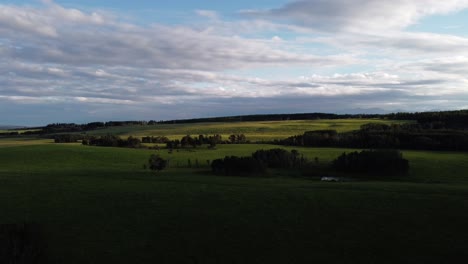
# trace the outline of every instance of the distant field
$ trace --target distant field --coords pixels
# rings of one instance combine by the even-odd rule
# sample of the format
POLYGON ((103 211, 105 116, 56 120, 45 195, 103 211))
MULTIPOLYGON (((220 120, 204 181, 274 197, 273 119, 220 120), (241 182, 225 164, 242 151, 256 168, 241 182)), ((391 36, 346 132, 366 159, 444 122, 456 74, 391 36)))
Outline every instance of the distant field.
POLYGON ((40 145, 49 143, 53 143, 53 139, 40 139, 32 137, 26 137, 20 136, 22 137, 0 137, 0 148, 5 147, 23 146, 34 145, 40 145))
POLYGON ((328 129, 333 129, 342 132, 355 130, 359 129, 361 125, 369 123, 382 123, 389 124, 406 122, 402 121, 375 119, 337 119, 335 120, 313 120, 291 121, 276 121, 254 122, 207 123, 183 124, 161 124, 150 126, 133 126, 115 127, 87 132, 90 134, 96 134, 100 135, 109 133, 124 136, 166 136, 172 139, 179 139, 186 135, 206 135, 219 134, 226 138, 232 134, 245 134, 248 140, 255 141, 269 140, 286 138, 290 136, 302 134, 306 131, 328 129))
MULTIPOLYGON (((314 178, 299 177, 249 178, 224 177, 211 175, 204 161, 227 155, 248 155, 256 149, 277 147, 270 145, 219 145, 217 150, 200 149, 170 153, 160 149, 159 154, 171 159, 171 167, 158 176, 144 170, 142 165, 154 150, 90 147, 77 144, 47 144, 47 142, 31 141, 34 145, 10 145, 0 150, 0 223, 37 223, 42 226, 48 247, 49 263, 452 263, 461 257, 467 257, 468 210, 468 153, 405 151, 404 155, 410 160, 411 168, 408 178, 403 181, 371 181, 324 183, 314 178), (187 159, 199 160, 200 169, 187 169, 187 159)), ((325 163, 347 150, 330 148, 296 148, 308 158, 318 157, 321 163, 325 163)))

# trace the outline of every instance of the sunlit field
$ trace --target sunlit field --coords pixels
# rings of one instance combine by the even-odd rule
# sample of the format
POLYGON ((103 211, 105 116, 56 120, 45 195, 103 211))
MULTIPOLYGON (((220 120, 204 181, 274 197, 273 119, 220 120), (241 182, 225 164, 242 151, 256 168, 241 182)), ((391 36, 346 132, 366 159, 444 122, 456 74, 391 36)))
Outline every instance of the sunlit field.
POLYGON ((248 140, 253 141, 280 139, 295 135, 302 134, 306 131, 329 129, 337 130, 339 132, 345 132, 359 129, 361 125, 369 123, 382 123, 386 124, 399 123, 403 123, 402 121, 373 119, 335 119, 333 120, 313 120, 291 121, 275 121, 255 122, 207 123, 185 124, 161 124, 149 126, 134 126, 114 127, 88 132, 91 134, 116 134, 122 136, 165 136, 171 139, 179 139, 186 135, 206 135, 219 134, 226 138, 232 134, 245 134, 248 140))

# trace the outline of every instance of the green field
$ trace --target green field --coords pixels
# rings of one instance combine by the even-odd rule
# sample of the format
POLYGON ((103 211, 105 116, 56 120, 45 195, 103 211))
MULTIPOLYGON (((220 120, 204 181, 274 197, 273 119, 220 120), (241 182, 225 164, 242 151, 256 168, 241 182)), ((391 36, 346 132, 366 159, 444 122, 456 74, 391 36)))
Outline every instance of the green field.
POLYGON ((133 126, 113 127, 87 132, 90 134, 100 135, 107 134, 114 134, 122 136, 166 136, 172 139, 179 139, 186 135, 204 135, 221 134, 226 140, 230 134, 245 134, 248 140, 255 141, 269 140, 286 138, 290 136, 302 134, 306 131, 329 129, 337 130, 339 132, 345 132, 359 129, 361 125, 369 123, 383 123, 387 124, 402 123, 402 121, 374 119, 335 119, 333 120, 312 120, 290 121, 275 121, 253 122, 210 123, 182 124, 162 124, 147 126, 133 126))
MULTIPOLYGON (((0 223, 38 223, 43 229, 49 263, 450 263, 460 257, 466 257, 468 226, 468 153, 405 151, 403 155, 410 160, 411 169, 408 177, 400 181, 364 181, 329 183, 308 177, 287 177, 273 173, 271 178, 246 178, 214 176, 209 172, 207 161, 227 155, 248 155, 256 150, 277 147, 270 145, 218 145, 216 150, 201 148, 170 153, 165 150, 155 150, 89 147, 78 144, 55 144, 42 140, 30 140, 0 139, 0 152, 0 223), (151 153, 156 152, 170 160, 170 167, 158 175, 143 169, 143 165, 151 153), (193 166, 198 159, 199 168, 187 168, 188 158, 193 166)), ((346 150, 330 148, 296 148, 308 158, 318 157, 320 163, 325 164, 346 150)))

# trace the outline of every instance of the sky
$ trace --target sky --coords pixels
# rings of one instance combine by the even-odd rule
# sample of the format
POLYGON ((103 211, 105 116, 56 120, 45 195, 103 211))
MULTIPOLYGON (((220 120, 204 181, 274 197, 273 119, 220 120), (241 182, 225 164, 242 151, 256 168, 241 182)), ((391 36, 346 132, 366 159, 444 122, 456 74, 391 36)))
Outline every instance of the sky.
POLYGON ((164 120, 251 114, 320 112, 335 113, 376 113, 468 109, 468 0, 244 0, 230 1, 208 0, 135 1, 57 0, 0 0, 0 125, 41 125, 60 122, 86 123, 96 121, 123 120, 164 120))

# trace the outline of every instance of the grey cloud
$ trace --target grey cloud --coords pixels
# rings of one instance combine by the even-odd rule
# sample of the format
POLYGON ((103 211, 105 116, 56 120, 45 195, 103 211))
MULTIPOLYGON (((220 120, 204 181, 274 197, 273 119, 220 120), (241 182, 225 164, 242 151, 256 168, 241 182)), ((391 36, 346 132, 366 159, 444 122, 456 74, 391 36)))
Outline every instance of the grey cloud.
POLYGON ((2 36, 11 43, 9 48, 4 47, 5 59, 28 61, 38 63, 50 63, 83 66, 95 65, 130 66, 152 68, 215 70, 233 69, 266 65, 288 65, 292 64, 315 65, 335 65, 352 62, 349 58, 333 56, 318 56, 294 53, 269 45, 265 42, 253 39, 227 37, 213 34, 187 27, 173 27, 158 25, 147 27, 126 24, 106 19, 96 14, 85 14, 77 10, 67 10, 55 5, 51 8, 35 9, 6 6, 7 12, 0 13, 0 28, 3 28, 2 36), (10 23, 11 19, 17 16, 26 17, 17 23, 10 23), (38 28, 46 29, 52 33, 37 32, 38 28))

